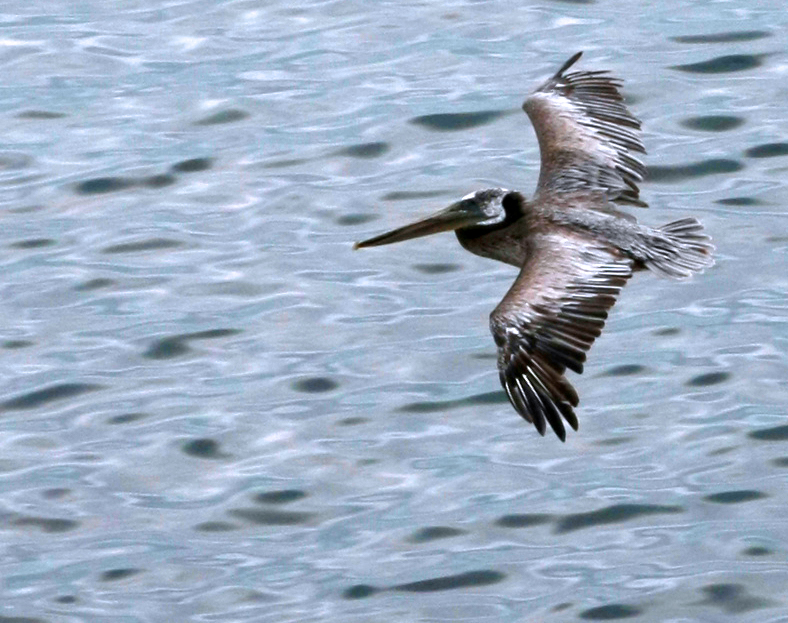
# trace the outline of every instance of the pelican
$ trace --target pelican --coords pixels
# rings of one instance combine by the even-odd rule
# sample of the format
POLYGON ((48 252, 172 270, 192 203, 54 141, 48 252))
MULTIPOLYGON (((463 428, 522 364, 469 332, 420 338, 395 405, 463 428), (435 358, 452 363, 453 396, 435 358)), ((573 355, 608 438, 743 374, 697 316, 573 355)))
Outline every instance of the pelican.
POLYGON ((516 266, 520 271, 514 283, 490 317, 490 327, 498 352, 499 378, 512 407, 544 437, 547 423, 562 441, 567 437, 563 419, 576 431, 579 425, 574 409, 579 403, 578 394, 564 374, 567 369, 582 374, 587 352, 601 332, 618 294, 635 271, 648 269, 662 277, 684 279, 713 265, 711 241, 696 218, 682 218, 656 229, 637 223, 634 217, 618 208, 622 205, 647 207, 639 196, 638 183, 644 180, 645 167, 636 154, 646 153, 639 134, 641 124, 624 105, 620 92, 621 82, 607 71, 568 71, 582 55, 579 51, 521 105, 533 124, 540 150, 541 164, 536 190, 531 201, 518 191, 495 187, 471 193, 433 216, 355 244, 354 248, 379 246, 453 229, 462 247, 474 254, 516 266))

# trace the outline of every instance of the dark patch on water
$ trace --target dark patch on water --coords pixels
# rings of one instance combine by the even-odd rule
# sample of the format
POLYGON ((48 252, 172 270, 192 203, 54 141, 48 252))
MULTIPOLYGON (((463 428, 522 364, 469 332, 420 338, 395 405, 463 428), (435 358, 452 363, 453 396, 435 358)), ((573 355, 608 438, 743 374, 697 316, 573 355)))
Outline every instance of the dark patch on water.
POLYGON ((174 184, 178 181, 174 173, 190 173, 210 169, 213 161, 209 158, 193 158, 179 162, 172 166, 169 173, 156 174, 136 179, 125 177, 103 177, 87 180, 76 185, 74 190, 81 194, 100 194, 121 191, 135 186, 139 186, 156 189, 166 187, 174 184))
POLYGON ((102 385, 86 383, 61 383, 23 394, 0 403, 0 410, 16 410, 37 408, 51 402, 74 397, 89 392, 95 391, 103 388, 102 385))
POLYGON ((705 595, 705 599, 698 603, 702 605, 709 605, 717 607, 729 614, 737 614, 764 608, 775 605, 776 602, 749 594, 746 587, 742 584, 726 583, 715 583, 702 587, 702 591, 705 595))
POLYGON ((689 380, 686 384, 687 386, 698 387, 704 387, 722 383, 728 380, 732 375, 728 372, 710 372, 712 373, 707 373, 696 376, 689 380))
POLYGON ((478 570, 455 575, 445 576, 396 585, 391 589, 406 592, 433 592, 489 585, 498 583, 502 581, 506 578, 506 574, 493 570, 478 570))
POLYGON ((0 152, 0 170, 15 170, 27 168, 32 164, 33 158, 27 154, 10 152, 6 152, 4 153, 0 152))
POLYGON ((211 329, 207 330, 189 333, 182 336, 184 339, 195 340, 214 339, 238 335, 243 331, 239 329, 211 329))
POLYGON ((788 425, 782 425, 753 431, 747 434, 751 438, 759 440, 772 441, 783 441, 788 440, 788 425))
POLYGON ((70 531, 75 529, 79 526, 79 522, 70 519, 38 517, 34 516, 18 516, 10 524, 21 527, 31 527, 39 529, 43 532, 48 533, 61 533, 70 531))
POLYGON ((707 456, 722 456, 738 449, 740 446, 733 445, 735 446, 728 446, 722 447, 712 450, 708 452, 707 456))
POLYGON ((414 269, 425 274, 443 274, 456 271, 460 269, 460 266, 456 264, 444 263, 424 263, 422 264, 417 264, 413 265, 414 269))
POLYGON ((55 239, 45 238, 34 238, 13 243, 9 245, 10 248, 21 249, 33 249, 51 246, 56 244, 55 239))
POLYGON ((349 214, 347 215, 342 215, 336 218, 335 221, 338 225, 347 226, 351 226, 363 224, 380 218, 376 215, 370 214, 349 214))
POLYGON ((194 528, 196 531, 207 532, 225 532, 237 530, 239 528, 232 523, 220 521, 207 521, 196 525, 194 528))
POLYGON ((314 513, 293 511, 286 511, 251 508, 242 508, 229 511, 230 515, 254 524, 263 525, 276 526, 299 525, 307 522, 315 516, 314 513))
POLYGON ((213 166, 213 159, 206 157, 200 157, 198 158, 193 158, 181 161, 171 166, 171 171, 174 173, 190 173, 208 170, 213 166))
POLYGON ((217 112, 201 119, 195 122, 195 125, 213 125, 230 123, 239 121, 247 118, 250 116, 248 112, 238 109, 229 109, 217 112))
POLYGON ((369 142, 348 146, 336 152, 338 155, 356 158, 370 159, 379 157, 390 151, 390 145, 385 142, 369 142))
POLYGON ((733 197, 717 200, 716 203, 721 205, 738 206, 752 206, 761 204, 761 201, 756 198, 752 197, 733 197))
POLYGON ((670 68, 685 72, 709 74, 734 72, 748 70, 757 67, 761 65, 763 55, 738 54, 715 57, 709 60, 696 63, 674 66, 670 68))
POLYGON ((613 437, 605 439, 602 439, 596 442, 596 445, 606 447, 611 447, 616 446, 623 445, 630 442, 636 438, 629 436, 622 436, 620 437, 613 437))
POLYGON ((705 501, 719 504, 737 504, 765 498, 769 496, 762 492, 754 490, 732 490, 708 495, 703 498, 705 501))
POLYGON ((688 179, 711 175, 736 172, 744 169, 744 165, 738 161, 730 159, 710 159, 703 161, 684 165, 652 166, 648 169, 647 177, 649 181, 668 183, 676 182, 688 179))
POLYGON ((80 194, 100 194, 121 191, 135 186, 137 182, 131 178, 113 177, 102 177, 88 180, 77 184, 75 187, 76 192, 80 194))
POLYGON ((63 487, 56 487, 47 489, 42 492, 42 498, 50 500, 57 500, 62 499, 68 496, 72 493, 71 489, 63 487))
POLYGON ((777 467, 782 467, 780 468, 788 467, 788 457, 779 457, 772 460, 771 464, 777 467))
MULTIPOLYGON (((55 603, 68 604, 72 604, 77 603, 77 598, 73 595, 62 595, 64 596, 59 596, 54 599, 55 603)), ((20 621, 21 619, 15 617, 14 621, 20 621)))
POLYGON ((634 617, 640 615, 644 609, 635 606, 624 604, 616 604, 618 603, 591 608, 583 611, 579 614, 579 618, 587 620, 615 620, 634 617))
POLYGON ((440 401, 430 402, 423 401, 419 402, 409 403, 398 408, 398 411, 408 413, 429 413, 441 411, 458 406, 458 401, 440 401))
POLYGON ((608 370, 603 374, 606 376, 629 376, 639 374, 648 370, 645 366, 638 364, 625 364, 616 366, 608 370))
POLYGON ((131 253, 169 249, 180 247, 182 243, 178 241, 164 238, 155 237, 149 239, 126 243, 121 243, 105 247, 101 252, 107 254, 112 254, 131 253))
POLYGON ((191 351, 191 349, 188 343, 193 340, 213 339, 232 336, 240 333, 242 331, 235 329, 215 329, 185 334, 181 334, 159 339, 152 343, 150 347, 143 354, 144 357, 152 359, 167 359, 181 356, 191 351))
POLYGON ((90 291, 99 289, 107 287, 115 284, 115 281, 107 278, 95 278, 82 283, 75 286, 73 290, 80 291, 90 291))
POLYGON ((557 523, 554 531, 559 534, 601 525, 626 522, 643 516, 661 514, 673 514, 685 512, 683 507, 672 505, 628 504, 617 504, 595 511, 567 515, 557 523))
POLYGON ((2 347, 5 349, 17 349, 29 347, 35 344, 33 341, 27 340, 7 340, 2 342, 2 347))
POLYGON ((775 552, 767 547, 759 546, 752 546, 743 550, 742 554, 746 556, 758 557, 771 555, 775 552))
POLYGON ((118 415, 114 416, 108 419, 107 422, 109 424, 115 425, 131 423, 142 419, 148 415, 144 413, 125 413, 118 415))
POLYGON ((310 159, 300 158, 298 159, 285 159, 275 160, 268 162, 263 165, 263 168, 274 169, 281 168, 285 168, 293 166, 297 166, 309 162, 310 159))
POLYGON ((430 191, 391 191, 382 196, 381 200, 388 201, 404 201, 418 199, 425 199, 449 195, 449 191, 445 190, 432 190, 430 191))
POLYGON ((661 336, 671 336, 680 335, 681 329, 674 327, 665 327, 663 328, 655 329, 653 332, 654 335, 661 336))
POLYGON ((141 179, 140 184, 145 187, 157 189, 169 186, 175 184, 177 180, 175 176, 168 174, 156 174, 141 179))
POLYGON ((287 504, 307 497, 307 492, 297 489, 285 489, 283 490, 277 490, 259 493, 254 496, 254 501, 263 504, 271 504, 276 505, 287 504))
POLYGON ((788 155, 788 143, 784 142, 778 142, 776 143, 769 143, 756 146, 746 150, 745 155, 752 158, 766 158, 784 156, 788 155))
POLYGON ((545 514, 534 514, 515 514, 503 515, 495 521, 495 525, 506 528, 526 528, 545 524, 550 522, 554 519, 553 515, 545 514))
POLYGON ((503 391, 495 391, 476 395, 461 399, 445 401, 424 401, 409 403, 398 408, 398 411, 409 413, 425 413, 438 412, 450 409, 476 405, 483 405, 504 404, 508 403, 508 399, 503 391))
POLYGON ((220 447, 218 442, 209 438, 199 438, 190 441, 183 444, 182 451, 189 456, 206 459, 218 459, 224 456, 220 451, 220 447))
POLYGON ((734 31, 696 35, 691 35, 671 37, 671 41, 682 43, 721 43, 747 41, 759 39, 771 36, 770 32, 759 30, 751 30, 749 31, 734 31))
POLYGON ((726 115, 707 115, 705 116, 692 117, 681 121, 681 125, 688 128, 697 130, 718 132, 732 130, 742 125, 745 121, 742 117, 726 115))
POLYGON ((466 531, 456 528, 445 526, 430 526, 419 529, 407 539, 411 543, 423 543, 441 539, 454 537, 466 534, 466 531))
POLYGON ((410 123, 417 125, 436 131, 456 131, 469 129, 489 124, 501 117, 505 115, 508 111, 492 110, 461 113, 452 113, 432 114, 415 117, 410 119, 410 123))
POLYGON ((100 576, 100 581, 117 581, 125 579, 141 573, 141 569, 129 568, 118 568, 105 571, 100 576))
POLYGON ((0 623, 48 623, 48 621, 41 619, 26 617, 8 617, 0 615, 0 623))
POLYGON ((34 110, 29 110, 27 111, 23 111, 17 114, 16 117, 22 119, 47 120, 63 118, 68 116, 64 113, 52 111, 34 110))
POLYGON ((509 403, 508 399, 503 391, 494 391, 473 395, 457 401, 460 406, 475 405, 486 405, 507 404, 509 403))
POLYGON ((371 420, 368 418, 357 416, 352 416, 346 418, 340 419, 336 424, 343 426, 353 426, 367 423, 371 420))
POLYGON ((370 597, 381 590, 371 585, 358 584, 350 587, 343 592, 343 598, 351 600, 360 599, 370 597))
POLYGON ((192 350, 186 341, 180 337, 172 337, 158 340, 151 345, 143 354, 144 357, 152 359, 168 359, 183 356, 192 350))
POLYGON ((298 380, 292 384, 292 387, 295 391, 307 393, 321 393, 331 391, 337 389, 339 385, 337 382, 329 378, 323 377, 311 377, 298 380))

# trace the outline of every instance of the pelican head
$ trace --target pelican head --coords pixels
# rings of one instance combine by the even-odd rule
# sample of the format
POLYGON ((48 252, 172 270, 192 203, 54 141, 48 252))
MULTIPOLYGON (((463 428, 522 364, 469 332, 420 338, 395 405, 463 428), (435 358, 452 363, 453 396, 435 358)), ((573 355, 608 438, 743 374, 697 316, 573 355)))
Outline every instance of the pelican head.
POLYGON ((467 195, 447 208, 426 218, 355 244, 353 249, 390 244, 445 231, 453 230, 458 232, 478 229, 485 232, 509 225, 521 216, 522 195, 500 188, 494 188, 476 191, 467 195))

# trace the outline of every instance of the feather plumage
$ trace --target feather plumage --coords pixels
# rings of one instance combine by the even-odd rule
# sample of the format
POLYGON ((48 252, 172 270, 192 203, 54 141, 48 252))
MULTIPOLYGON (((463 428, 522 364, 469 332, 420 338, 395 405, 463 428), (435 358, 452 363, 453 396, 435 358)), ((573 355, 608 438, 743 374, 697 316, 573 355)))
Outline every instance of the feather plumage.
POLYGON ((543 160, 535 196, 530 202, 521 193, 498 188, 483 190, 466 196, 438 214, 356 244, 356 248, 381 245, 453 229, 462 246, 473 253, 520 267, 519 276, 490 317, 490 326, 498 351, 498 365, 501 384, 515 410, 544 436, 548 424, 563 441, 566 435, 565 422, 576 431, 579 423, 574 411, 580 397, 566 377, 567 369, 581 374, 590 348, 601 333, 615 300, 635 270, 649 269, 661 276, 683 279, 712 265, 713 245, 697 220, 688 217, 655 229, 638 223, 634 217, 618 209, 615 204, 646 205, 639 197, 638 185, 646 171, 637 154, 645 153, 639 134, 640 123, 625 107, 619 89, 621 82, 603 71, 568 71, 580 56, 580 52, 568 60, 557 73, 526 99, 523 108, 533 122, 543 160))
POLYGON ((521 416, 534 424, 540 433, 544 435, 547 422, 561 439, 565 439, 565 430, 560 415, 576 430, 577 420, 573 409, 579 402, 577 393, 564 375, 567 368, 581 374, 587 352, 602 330, 608 313, 621 289, 632 274, 633 260, 615 254, 609 249, 577 234, 569 236, 562 232, 541 234, 532 238, 528 258, 515 282, 490 317, 490 327, 498 349, 498 363, 500 379, 510 401, 521 416))
POLYGON ((577 53, 554 75, 525 100, 523 107, 533 124, 540 147, 541 167, 537 191, 538 196, 561 193, 601 192, 611 201, 644 207, 645 203, 640 200, 638 184, 645 176, 645 167, 635 154, 646 152, 640 138, 640 121, 625 107, 620 91, 621 82, 604 71, 586 71, 566 72, 580 57, 582 53, 577 53))

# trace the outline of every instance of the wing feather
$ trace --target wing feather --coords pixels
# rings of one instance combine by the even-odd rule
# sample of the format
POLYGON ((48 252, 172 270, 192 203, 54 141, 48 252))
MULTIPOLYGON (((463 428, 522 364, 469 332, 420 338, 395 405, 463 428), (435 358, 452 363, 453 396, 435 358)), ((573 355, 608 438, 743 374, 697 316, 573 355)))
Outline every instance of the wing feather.
POLYGON ((534 424, 540 434, 544 435, 547 423, 563 441, 566 433, 562 418, 576 431, 578 424, 574 409, 579 403, 577 392, 564 375, 567 368, 581 374, 587 352, 603 329, 607 315, 621 289, 632 275, 633 261, 578 234, 555 232, 535 235, 527 260, 514 284, 490 317, 491 330, 498 348, 498 364, 501 383, 512 405, 523 418, 534 424))
POLYGON ((640 138, 640 121, 625 107, 620 91, 621 81, 610 76, 607 71, 579 71, 565 73, 580 57, 582 53, 577 53, 565 63, 559 71, 525 100, 523 108, 533 123, 540 147, 541 166, 537 195, 558 193, 603 192, 611 201, 645 207, 645 203, 640 200, 638 184, 645 176, 645 167, 635 154, 646 152, 640 138))

